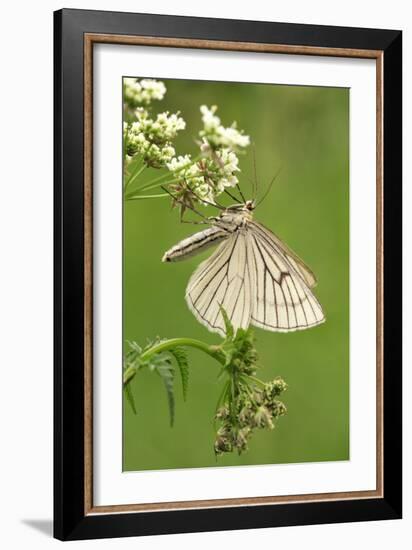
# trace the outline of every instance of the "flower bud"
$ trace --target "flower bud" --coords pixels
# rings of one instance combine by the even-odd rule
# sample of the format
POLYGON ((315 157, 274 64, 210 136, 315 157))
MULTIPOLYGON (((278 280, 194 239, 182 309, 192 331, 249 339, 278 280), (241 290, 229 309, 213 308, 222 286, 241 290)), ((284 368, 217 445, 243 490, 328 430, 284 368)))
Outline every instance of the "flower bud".
POLYGON ((286 414, 287 410, 287 408, 283 402, 276 400, 274 400, 271 407, 273 417, 277 417, 282 416, 286 414))
POLYGON ((214 449, 216 454, 219 455, 224 453, 231 452, 233 448, 232 444, 229 438, 221 435, 219 435, 219 431, 214 444, 214 449))
POLYGON ((216 420, 226 420, 228 419, 230 414, 229 412, 229 408, 225 405, 225 406, 220 407, 217 411, 215 416, 216 420))
POLYGON ((265 385, 265 387, 264 392, 267 399, 270 400, 278 396, 284 391, 287 389, 287 384, 281 378, 277 378, 270 382, 265 385))
POLYGON ((247 450, 247 446, 248 438, 250 434, 251 430, 250 427, 244 427, 237 432, 236 439, 236 447, 239 453, 243 451, 247 450))
POLYGON ((250 405, 251 404, 246 404, 240 411, 238 418, 239 422, 241 426, 244 426, 249 424, 253 415, 253 411, 250 405))
POLYGON ((254 415, 253 420, 254 426, 260 428, 264 428, 268 427, 272 429, 274 427, 271 414, 267 407, 261 404, 254 415))

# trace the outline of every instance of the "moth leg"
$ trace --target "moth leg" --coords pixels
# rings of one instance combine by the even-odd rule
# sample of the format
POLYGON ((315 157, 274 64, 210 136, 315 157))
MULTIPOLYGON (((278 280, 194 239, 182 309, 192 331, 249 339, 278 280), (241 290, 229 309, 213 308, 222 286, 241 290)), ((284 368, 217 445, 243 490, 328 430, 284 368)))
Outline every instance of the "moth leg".
POLYGON ((180 221, 181 223, 199 225, 209 225, 213 222, 211 221, 208 220, 210 219, 205 218, 201 220, 188 220, 184 219, 184 216, 185 212, 182 208, 180 211, 180 221))
MULTIPOLYGON (((202 213, 197 210, 192 206, 186 203, 169 191, 165 186, 161 186, 162 189, 174 199, 174 201, 182 205, 185 209, 189 209, 199 216, 201 218, 206 221, 207 219, 202 213)), ((182 218, 182 212, 181 214, 181 220, 182 218)))

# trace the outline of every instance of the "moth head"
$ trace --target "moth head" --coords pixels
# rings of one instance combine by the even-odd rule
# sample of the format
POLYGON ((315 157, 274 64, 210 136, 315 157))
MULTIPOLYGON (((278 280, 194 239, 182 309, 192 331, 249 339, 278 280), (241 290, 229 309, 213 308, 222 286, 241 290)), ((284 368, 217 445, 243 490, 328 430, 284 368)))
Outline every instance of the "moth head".
POLYGON ((256 205, 254 200, 245 200, 247 201, 228 206, 226 210, 225 211, 221 213, 221 216, 225 214, 225 212, 241 213, 242 212, 251 212, 255 209, 256 205))

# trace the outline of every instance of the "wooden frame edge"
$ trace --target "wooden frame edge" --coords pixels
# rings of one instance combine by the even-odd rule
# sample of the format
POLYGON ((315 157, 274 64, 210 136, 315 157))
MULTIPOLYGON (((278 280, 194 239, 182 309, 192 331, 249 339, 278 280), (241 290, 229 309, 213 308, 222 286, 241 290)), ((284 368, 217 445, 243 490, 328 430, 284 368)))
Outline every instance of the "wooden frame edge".
POLYGON ((130 35, 121 35, 98 33, 85 33, 84 38, 85 42, 98 43, 132 45, 154 46, 199 49, 222 50, 250 52, 271 53, 283 53, 299 55, 308 55, 342 57, 352 57, 377 59, 382 52, 379 50, 374 50, 347 48, 332 48, 309 46, 302 46, 279 44, 233 41, 161 37, 130 35))
POLYGON ((384 96, 383 92, 384 76, 384 55, 382 51, 376 60, 376 437, 377 465, 380 464, 380 468, 377 467, 376 475, 377 479, 377 490, 382 499, 384 494, 384 456, 383 452, 384 434, 384 310, 384 168, 383 164, 384 138, 383 126, 384 118, 384 96))
POLYGON ((383 467, 383 321, 383 263, 384 259, 383 240, 383 86, 384 54, 382 50, 368 50, 345 48, 332 48, 210 40, 92 33, 84 33, 84 40, 84 263, 85 267, 84 280, 84 336, 85 340, 84 353, 84 410, 85 414, 84 439, 84 511, 85 515, 196 509, 253 506, 293 503, 328 502, 343 500, 359 500, 384 498, 383 467), (376 481, 377 485, 376 490, 298 495, 201 500, 100 506, 93 506, 93 364, 92 314, 93 310, 93 218, 92 214, 93 164, 93 43, 102 43, 204 49, 301 55, 364 58, 376 60, 376 237, 377 250, 376 265, 376 308, 377 324, 376 347, 377 354, 376 371, 376 481))
POLYGON ((85 39, 84 44, 84 169, 84 419, 84 511, 86 516, 93 507, 93 377, 93 249, 93 109, 93 43, 85 39))

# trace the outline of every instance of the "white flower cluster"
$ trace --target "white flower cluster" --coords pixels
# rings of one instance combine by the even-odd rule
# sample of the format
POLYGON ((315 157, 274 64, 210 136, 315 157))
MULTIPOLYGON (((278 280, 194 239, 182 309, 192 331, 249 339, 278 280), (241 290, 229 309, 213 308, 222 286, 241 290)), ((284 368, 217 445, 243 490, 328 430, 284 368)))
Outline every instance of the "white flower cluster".
POLYGON ((234 174, 235 172, 239 172, 240 168, 238 167, 239 161, 238 157, 234 152, 229 149, 225 148, 215 152, 216 162, 220 168, 220 177, 216 183, 217 190, 219 193, 223 192, 226 187, 234 187, 238 182, 238 178, 234 174))
MULTIPOLYGON (((189 190, 193 192, 194 198, 210 203, 215 203, 215 197, 219 195, 228 187, 233 187, 238 183, 238 179, 233 173, 240 171, 236 154, 228 149, 214 151, 212 158, 205 158, 197 162, 193 162, 190 155, 180 156, 171 160, 167 165, 168 169, 172 171, 175 179, 183 183, 180 189, 183 194, 189 190)), ((176 191, 180 190, 177 186, 176 191)))
POLYGON ((182 184, 173 187, 178 196, 181 195, 185 195, 188 191, 192 191, 195 199, 197 198, 209 202, 214 202, 214 187, 208 182, 201 162, 193 162, 190 154, 171 159, 173 160, 167 164, 168 169, 173 173, 174 178, 182 184))
POLYGON ((145 133, 149 135, 152 140, 170 141, 176 138, 178 132, 185 129, 186 124, 183 118, 179 116, 179 113, 170 114, 166 111, 157 115, 155 120, 149 119, 146 112, 137 113, 138 122, 133 124, 138 124, 145 133))
POLYGON ((124 78, 124 99, 129 108, 133 109, 141 105, 149 105, 154 100, 162 100, 166 92, 166 87, 163 82, 150 79, 145 79, 139 80, 135 78, 124 78))
POLYGON ((125 78, 124 83, 124 93, 126 120, 124 127, 124 150, 126 167, 137 156, 143 159, 144 165, 155 168, 166 168, 171 172, 172 180, 166 184, 173 192, 174 204, 180 204, 183 212, 187 206, 192 207, 194 202, 215 203, 215 198, 228 188, 239 184, 236 173, 240 171, 237 153, 250 144, 250 138, 236 128, 236 122, 229 127, 224 127, 216 114, 217 106, 209 108, 204 104, 200 108, 204 128, 199 133, 200 154, 194 159, 189 155, 177 156, 173 143, 179 132, 185 129, 186 124, 179 112, 171 114, 167 111, 154 115, 150 113, 152 100, 162 100, 166 92, 166 87, 163 82, 147 79, 125 78))
POLYGON ((201 140, 200 144, 201 160, 195 161, 188 155, 176 157, 166 164, 167 168, 173 173, 174 181, 178 183, 173 188, 176 198, 182 201, 188 201, 199 200, 208 203, 214 203, 216 197, 222 193, 226 188, 233 187, 239 182, 235 172, 239 172, 239 160, 236 153, 239 149, 246 147, 250 142, 250 137, 237 130, 234 122, 230 128, 223 127, 219 118, 215 114, 217 106, 209 108, 203 104, 200 109, 202 115, 203 129, 200 133, 201 140))
POLYGON ((209 146, 213 149, 224 147, 237 151, 238 149, 247 147, 250 143, 250 138, 241 131, 237 130, 235 121, 230 127, 224 127, 221 123, 220 117, 216 116, 217 106, 213 106, 209 109, 206 105, 202 105, 200 109, 202 116, 203 128, 199 133, 204 146, 209 146))
POLYGON ((167 164, 167 168, 171 171, 176 173, 182 171, 182 169, 188 167, 192 162, 191 155, 187 154, 187 155, 175 157, 167 164))
POLYGON ((147 165, 156 168, 162 167, 170 163, 175 155, 175 150, 172 144, 172 140, 176 137, 178 132, 184 129, 186 125, 184 120, 180 117, 178 113, 170 114, 166 112, 158 114, 155 119, 150 118, 148 112, 142 108, 136 109, 136 121, 129 124, 125 124, 124 130, 125 136, 126 159, 135 155, 141 155, 147 165))

